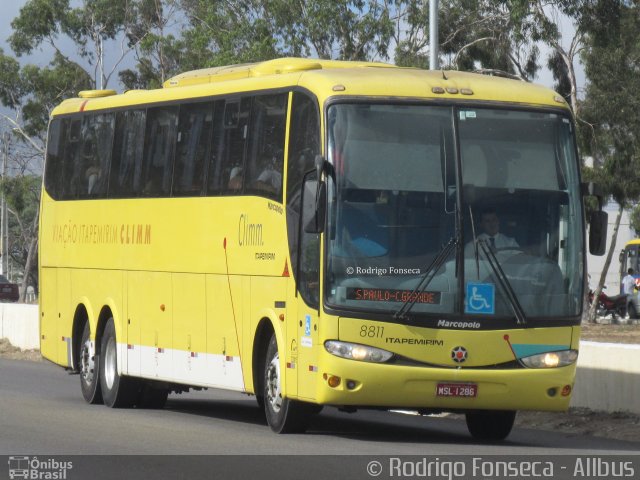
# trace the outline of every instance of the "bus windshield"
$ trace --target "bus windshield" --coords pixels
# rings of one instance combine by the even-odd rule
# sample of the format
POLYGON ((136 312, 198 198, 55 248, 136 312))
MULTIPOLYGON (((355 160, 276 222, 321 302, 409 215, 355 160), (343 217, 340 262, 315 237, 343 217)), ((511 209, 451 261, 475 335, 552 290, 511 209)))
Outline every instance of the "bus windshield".
POLYGON ((328 111, 328 158, 336 171, 330 182, 327 239, 327 303, 334 308, 395 313, 406 301, 413 302, 412 314, 457 314, 482 318, 515 317, 514 301, 528 318, 575 317, 581 313, 583 245, 578 169, 571 121, 557 113, 499 108, 463 108, 440 106, 373 104, 333 104, 328 111), (441 266, 424 289, 416 290, 435 258, 441 266), (458 241, 443 260, 441 253, 453 237, 458 241))

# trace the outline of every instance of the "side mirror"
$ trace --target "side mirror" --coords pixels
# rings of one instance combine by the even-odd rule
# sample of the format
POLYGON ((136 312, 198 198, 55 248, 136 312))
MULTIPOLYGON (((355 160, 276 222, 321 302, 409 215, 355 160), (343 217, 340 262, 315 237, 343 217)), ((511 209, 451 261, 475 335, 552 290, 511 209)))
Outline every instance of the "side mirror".
POLYGON ((591 254, 598 256, 604 255, 606 248, 606 244, 608 221, 608 216, 606 212, 602 211, 594 211, 591 215, 589 225, 589 250, 591 254))
POLYGON ((307 176, 304 183, 303 196, 302 223, 305 233, 314 233, 318 234, 324 232, 326 214, 327 194, 327 187, 325 182, 318 182, 314 177, 315 171, 307 176))

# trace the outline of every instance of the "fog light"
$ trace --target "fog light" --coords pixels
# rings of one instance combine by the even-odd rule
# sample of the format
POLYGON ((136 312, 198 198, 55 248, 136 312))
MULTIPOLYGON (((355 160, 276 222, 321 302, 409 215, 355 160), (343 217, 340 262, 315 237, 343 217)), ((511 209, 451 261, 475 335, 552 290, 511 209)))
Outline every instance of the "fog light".
POLYGON ((553 397, 556 396, 557 392, 557 388, 549 388, 547 392, 549 396, 553 397))
POLYGON ((571 393, 572 389, 571 385, 565 385, 562 390, 561 395, 567 397, 565 396, 569 396, 571 393))
POLYGON ((348 380, 346 383, 347 388, 348 390, 352 390, 356 388, 356 382, 352 380, 348 380))
POLYGON ((330 387, 335 388, 339 386, 341 382, 341 378, 337 376, 332 376, 334 375, 330 376, 329 377, 327 381, 327 382, 330 387))

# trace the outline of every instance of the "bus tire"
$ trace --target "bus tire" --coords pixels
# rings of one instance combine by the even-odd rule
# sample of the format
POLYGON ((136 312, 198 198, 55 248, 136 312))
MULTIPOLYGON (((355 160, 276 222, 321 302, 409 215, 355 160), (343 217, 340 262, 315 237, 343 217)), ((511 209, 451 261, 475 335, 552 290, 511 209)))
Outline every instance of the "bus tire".
POLYGON ((266 418, 271 430, 277 433, 301 433, 305 431, 308 425, 312 412, 309 404, 286 398, 281 395, 281 377, 279 359, 279 355, 275 335, 273 335, 270 340, 265 359, 264 370, 264 393, 263 398, 266 418))
POLYGON ((117 361, 117 347, 115 329, 113 318, 109 318, 105 327, 101 343, 100 382, 104 404, 113 408, 125 408, 133 406, 138 398, 139 392, 139 382, 133 378, 119 375, 117 361))
POLYGON ((163 409, 167 401, 169 391, 166 389, 156 388, 150 383, 146 383, 141 387, 136 404, 137 408, 148 409, 163 409))
POLYGON ((485 412, 466 413, 466 421, 468 430, 474 439, 494 441, 503 440, 510 434, 514 424, 516 413, 515 411, 489 411, 485 412))
POLYGON ((90 329, 89 322, 85 322, 81 339, 78 365, 80 372, 81 391, 86 402, 90 404, 98 404, 102 403, 102 399, 99 376, 100 356, 96 351, 95 345, 92 347, 90 339, 90 329))

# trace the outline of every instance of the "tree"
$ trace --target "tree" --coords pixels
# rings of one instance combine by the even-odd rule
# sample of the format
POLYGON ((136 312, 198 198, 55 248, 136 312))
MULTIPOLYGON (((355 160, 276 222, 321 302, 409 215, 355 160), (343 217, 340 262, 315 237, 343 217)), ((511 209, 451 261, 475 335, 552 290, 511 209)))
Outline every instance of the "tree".
POLYGON ((179 71, 182 59, 188 44, 175 36, 172 31, 180 31, 182 25, 177 21, 179 6, 176 0, 140 0, 130 7, 136 22, 132 22, 126 34, 129 47, 134 50, 137 62, 136 69, 123 70, 119 74, 120 81, 127 89, 142 88, 160 88, 164 81, 179 71))
POLYGON ((88 64, 87 72, 93 71, 93 88, 106 88, 115 70, 132 48, 124 48, 124 35, 135 21, 132 8, 137 3, 133 0, 83 0, 80 6, 73 8, 71 0, 27 0, 17 17, 11 23, 14 32, 9 38, 10 45, 17 56, 30 53, 35 49, 44 45, 51 47, 59 57, 68 63, 77 63, 82 60, 88 64), (115 55, 111 69, 105 65, 105 52, 110 41, 115 42, 119 39, 121 47, 120 55, 115 55), (74 51, 65 52, 65 38, 73 41, 74 51))
POLYGON ((630 215, 630 226, 634 229, 636 238, 640 236, 640 205, 637 205, 631 210, 630 215))
MULTIPOLYGON (((599 179, 600 183, 605 186, 619 206, 614 227, 614 233, 600 280, 595 293, 596 299, 602 289, 614 252, 622 211, 640 198, 640 99, 636 93, 640 87, 640 41, 636 33, 640 30, 640 6, 620 0, 599 0, 595 6, 595 14, 590 22, 583 60, 589 81, 582 110, 584 119, 590 127, 583 132, 584 146, 594 159, 594 171, 589 173, 599 179)), ((595 303, 590 309, 590 318, 595 320, 595 303)))
POLYGON ((2 189, 6 199, 9 217, 8 222, 8 249, 4 254, 9 255, 12 263, 19 266, 23 271, 20 301, 24 301, 27 285, 38 287, 38 269, 30 266, 35 267, 38 246, 37 241, 40 189, 42 181, 40 175, 27 174, 4 178, 2 184, 2 189))
POLYGON ((394 2, 390 1, 362 0, 319 0, 311 2, 300 0, 293 1, 283 0, 270 0, 264 3, 264 11, 272 23, 274 32, 281 32, 279 46, 287 55, 301 56, 315 55, 323 59, 360 60, 385 59, 389 58, 388 46, 394 30, 394 26, 392 18, 394 2))

